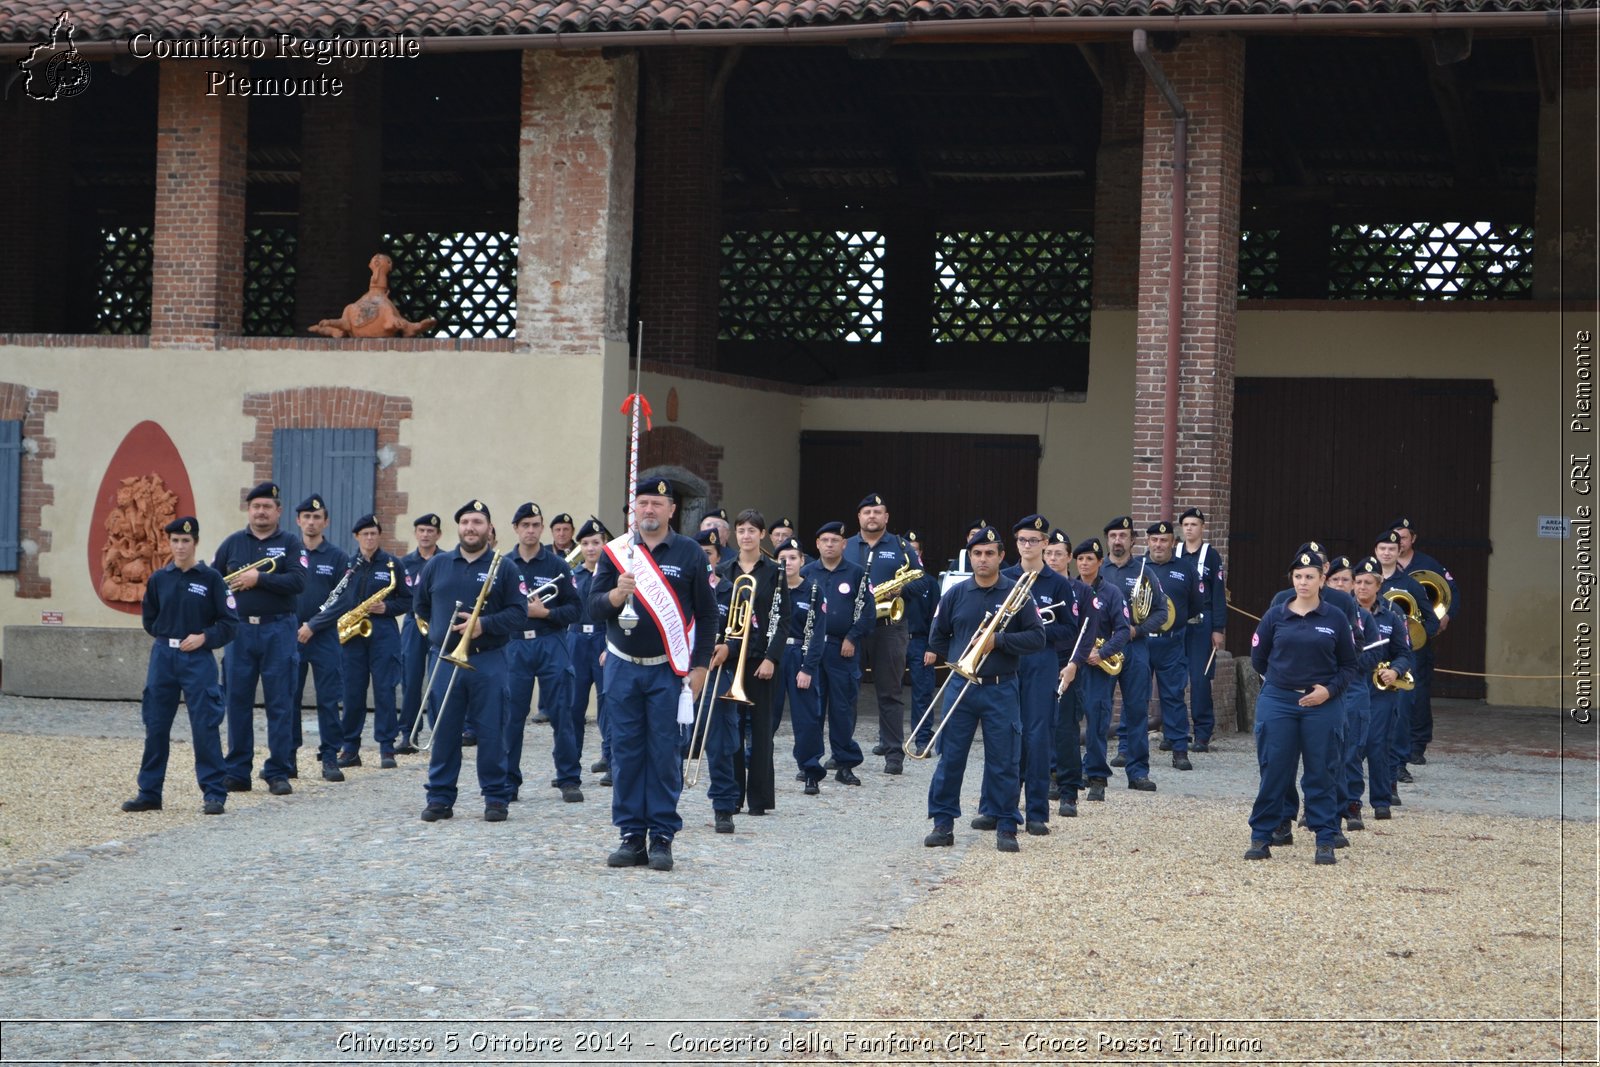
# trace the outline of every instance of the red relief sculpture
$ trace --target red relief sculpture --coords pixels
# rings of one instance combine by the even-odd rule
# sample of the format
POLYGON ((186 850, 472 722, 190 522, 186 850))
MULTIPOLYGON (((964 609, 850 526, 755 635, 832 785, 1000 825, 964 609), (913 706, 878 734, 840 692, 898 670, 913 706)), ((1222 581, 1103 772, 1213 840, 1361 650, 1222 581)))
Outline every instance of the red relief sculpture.
POLYGON ((108 464, 96 495, 87 535, 87 567, 91 584, 107 607, 135 615, 139 614, 146 583, 152 574, 171 560, 163 527, 179 514, 195 514, 196 505, 184 463, 174 443, 157 423, 144 420, 130 429, 108 464))
POLYGON ((373 256, 369 263, 372 273, 368 291, 357 301, 346 306, 339 319, 325 319, 308 328, 313 333, 334 338, 378 338, 400 336, 409 338, 435 327, 438 319, 430 317, 415 323, 405 319, 394 306, 388 296, 388 278, 393 266, 391 258, 381 253, 373 256))

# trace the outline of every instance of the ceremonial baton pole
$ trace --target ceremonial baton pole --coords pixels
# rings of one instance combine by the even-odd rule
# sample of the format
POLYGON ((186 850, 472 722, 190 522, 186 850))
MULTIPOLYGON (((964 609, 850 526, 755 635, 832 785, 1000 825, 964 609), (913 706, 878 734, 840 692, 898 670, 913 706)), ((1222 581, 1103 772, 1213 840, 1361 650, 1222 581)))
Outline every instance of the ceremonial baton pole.
MULTIPOLYGON (((629 534, 628 564, 629 570, 633 569, 635 548, 638 538, 636 511, 636 490, 638 478, 638 452, 640 431, 643 325, 642 319, 638 325, 636 349, 636 376, 635 389, 631 397, 631 415, 627 515, 629 534)), ((626 633, 631 633, 638 623, 639 617, 631 594, 618 617, 618 626, 626 633)))

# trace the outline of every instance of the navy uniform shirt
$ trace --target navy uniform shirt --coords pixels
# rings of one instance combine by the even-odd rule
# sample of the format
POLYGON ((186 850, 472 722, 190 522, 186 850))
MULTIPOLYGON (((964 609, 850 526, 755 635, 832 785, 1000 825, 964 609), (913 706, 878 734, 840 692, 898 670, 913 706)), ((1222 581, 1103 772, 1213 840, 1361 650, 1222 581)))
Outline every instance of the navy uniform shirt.
POLYGON ((931 626, 931 621, 940 597, 940 583, 936 576, 925 573, 923 577, 907 585, 902 593, 904 608, 903 621, 911 637, 926 640, 931 626))
POLYGON ((1361 609, 1370 615, 1375 629, 1370 632, 1361 661, 1360 669, 1369 675, 1379 662, 1386 662, 1401 676, 1415 667, 1415 658, 1411 647, 1406 616, 1380 596, 1372 609, 1361 609))
POLYGON ((406 586, 401 561, 380 547, 369 562, 359 551, 349 560, 350 580, 345 582, 337 597, 325 603, 308 624, 314 633, 319 633, 335 625, 339 617, 389 586, 392 580, 394 588, 383 600, 385 612, 373 618, 395 617, 412 611, 412 591, 406 586))
MULTIPOLYGON (((786 577, 781 564, 763 556, 749 572, 744 571, 735 555, 717 567, 720 580, 717 590, 720 595, 723 585, 728 586, 730 595, 733 582, 739 575, 747 573, 756 580, 750 623, 750 652, 755 657, 765 659, 776 667, 781 661, 785 645, 782 637, 788 630, 786 618, 790 610, 786 577)), ((737 656, 739 648, 730 646, 730 655, 737 656)))
POLYGON ((1173 614, 1172 624, 1168 628, 1167 633, 1181 633, 1188 620, 1202 611, 1198 589, 1198 579, 1193 566, 1193 557, 1175 557, 1160 565, 1150 558, 1147 568, 1158 577, 1162 589, 1171 602, 1173 614))
MULTIPOLYGON (((474 561, 463 559, 459 546, 446 552, 439 552, 427 563, 413 591, 412 609, 418 617, 428 620, 430 644, 440 646, 448 637, 452 653, 457 647, 460 636, 449 629, 458 621, 453 618, 456 600, 461 602, 460 612, 470 613, 487 579, 492 553, 486 550, 474 561)), ((508 641, 510 633, 522 630, 526 622, 526 599, 518 589, 518 579, 514 570, 502 561, 480 614, 482 633, 469 647, 469 654, 502 648, 508 641)))
MULTIPOLYGON (((1048 608, 1052 611, 1053 621, 1044 625, 1047 647, 1058 652, 1070 649, 1078 631, 1078 623, 1072 612, 1074 593, 1068 580, 1045 565, 1029 591, 1037 610, 1041 613, 1048 608)), ((1018 564, 1002 569, 1001 576, 1014 582, 1021 580, 1022 566, 1018 564)))
POLYGON ((586 608, 594 573, 581 564, 572 571, 573 586, 578 599, 580 609, 577 619, 568 627, 574 635, 594 635, 597 631, 597 624, 590 618, 586 608))
POLYGON ((1203 542, 1199 550, 1191 554, 1180 539, 1174 553, 1176 557, 1190 560, 1195 569, 1197 598, 1195 612, 1203 616, 1209 623, 1212 631, 1220 633, 1226 631, 1227 615, 1224 562, 1222 557, 1209 542, 1203 542))
POLYGON ((541 544, 535 556, 527 561, 522 558, 520 544, 504 556, 502 567, 510 567, 518 578, 525 605, 529 594, 551 581, 556 581, 557 596, 545 605, 551 613, 547 618, 535 618, 525 615, 520 630, 534 632, 541 636, 565 631, 584 614, 571 571, 564 558, 552 548, 541 544))
POLYGON ((817 672, 825 642, 822 628, 817 625, 812 609, 816 597, 821 595, 817 578, 801 575, 799 586, 790 588, 785 581, 785 589, 789 603, 787 636, 785 646, 799 648, 801 660, 800 670, 812 675, 817 672))
POLYGON ((143 626, 148 634, 160 641, 180 640, 196 633, 204 634, 204 650, 224 647, 233 639, 238 623, 234 601, 220 573, 197 561, 190 569, 185 571, 170 563, 158 570, 148 581, 142 604, 143 626))
MULTIPOLYGON (((403 574, 403 580, 410 596, 414 597, 416 587, 426 563, 433 557, 424 558, 418 550, 414 550, 401 558, 400 563, 403 574)), ((438 555, 440 550, 436 548, 434 555, 438 555)))
MULTIPOLYGON (((1360 642, 1366 639, 1359 613, 1357 602, 1352 594, 1329 586, 1325 586, 1318 592, 1321 599, 1344 614, 1348 625, 1354 637, 1360 642)), ((1271 603, 1272 607, 1280 606, 1295 598, 1295 592, 1292 587, 1276 594, 1271 603)))
MULTIPOLYGON (((1457 616, 1461 603, 1459 587, 1451 572, 1432 556, 1414 549, 1411 563, 1401 568, 1408 573, 1418 570, 1430 570, 1444 578, 1451 594, 1451 604, 1448 615, 1452 620, 1457 616)), ((1425 600, 1421 606, 1426 611, 1430 602, 1425 600)))
MULTIPOLYGON (((700 545, 692 538, 668 531, 667 536, 651 550, 641 542, 634 546, 634 552, 649 551, 686 614, 685 626, 695 625, 690 662, 691 669, 707 667, 714 647, 718 621, 715 600, 709 580, 709 563, 700 545)), ((609 603, 609 594, 617 585, 619 570, 607 554, 602 554, 590 585, 588 611, 591 619, 607 626, 607 642, 626 655, 640 659, 659 657, 666 654, 662 636, 644 608, 636 605, 640 620, 631 633, 625 633, 616 621, 622 609, 609 603)), ((625 552, 622 556, 623 567, 628 564, 625 552)))
POLYGON ((845 557, 830 571, 820 558, 802 569, 801 577, 816 579, 818 595, 813 604, 823 624, 820 628, 827 639, 837 642, 847 637, 857 647, 875 623, 875 604, 869 589, 864 591, 865 571, 845 557), (857 615, 856 608, 859 602, 861 610, 857 615))
POLYGON ((325 603, 346 572, 350 562, 342 551, 325 538, 317 548, 304 547, 300 559, 305 575, 305 587, 298 596, 296 614, 300 622, 305 623, 314 617, 325 603))
POLYGON ((885 532, 874 546, 869 547, 859 532, 846 540, 843 556, 844 560, 867 569, 869 585, 872 589, 892 579, 896 572, 906 565, 917 566, 917 556, 910 544, 897 535, 885 532), (867 562, 869 550, 871 554, 869 568, 867 562))
POLYGON ((300 564, 304 549, 298 537, 279 528, 264 538, 258 538, 248 527, 227 536, 218 547, 211 567, 225 576, 269 556, 277 560, 273 573, 258 573, 258 582, 254 588, 238 591, 235 596, 240 617, 266 617, 296 613, 297 600, 306 582, 306 568, 300 564))
POLYGON ((1285 603, 1269 608, 1252 637, 1251 663, 1268 684, 1301 692, 1319 684, 1325 686, 1334 699, 1357 677, 1357 649, 1352 629, 1344 613, 1323 598, 1312 611, 1303 616, 1296 614, 1285 603))
POLYGON ((1080 603, 1085 625, 1088 629, 1079 642, 1074 636, 1077 651, 1071 658, 1082 666, 1087 664, 1087 657, 1096 650, 1096 641, 1103 639, 1105 643, 1098 649, 1102 659, 1107 659, 1123 650, 1130 638, 1131 632, 1127 609, 1118 584, 1107 581, 1102 573, 1097 576, 1093 586, 1078 580, 1081 589, 1080 603))
POLYGON ((1159 631, 1167 618, 1167 611, 1165 591, 1153 567, 1149 566, 1145 556, 1130 556, 1126 564, 1118 566, 1108 557, 1102 563, 1100 577, 1108 583, 1117 586, 1130 610, 1129 620, 1135 632, 1146 637, 1159 631), (1136 590, 1141 581, 1142 573, 1142 580, 1152 583, 1154 587, 1149 613, 1145 619, 1136 625, 1132 623, 1131 610, 1136 590))
MULTIPOLYGON (((947 661, 953 656, 959 658, 990 612, 998 612, 1016 582, 1001 575, 993 586, 981 588, 974 579, 963 582, 943 595, 935 612, 929 639, 929 650, 947 661)), ((999 677, 1016 673, 1021 658, 1047 647, 1044 629, 1031 597, 995 637, 994 649, 984 659, 977 671, 979 678, 999 677)))

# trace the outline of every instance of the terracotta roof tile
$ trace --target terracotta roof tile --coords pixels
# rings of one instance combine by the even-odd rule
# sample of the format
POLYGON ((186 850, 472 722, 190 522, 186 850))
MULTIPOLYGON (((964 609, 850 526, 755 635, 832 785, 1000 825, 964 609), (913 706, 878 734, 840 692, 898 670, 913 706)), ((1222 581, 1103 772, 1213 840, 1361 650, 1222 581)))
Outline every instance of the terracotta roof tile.
POLYGON ((1598 0, 569 0, 521 5, 493 0, 393 0, 379 5, 361 0, 127 0, 78 0, 0 0, 0 41, 44 41, 64 5, 76 21, 76 41, 109 41, 145 31, 168 37, 221 36, 268 37, 282 32, 305 36, 447 36, 770 27, 897 21, 937 21, 1002 17, 1072 18, 1147 15, 1184 15, 1324 13, 1419 13, 1570 10, 1595 7, 1598 0))

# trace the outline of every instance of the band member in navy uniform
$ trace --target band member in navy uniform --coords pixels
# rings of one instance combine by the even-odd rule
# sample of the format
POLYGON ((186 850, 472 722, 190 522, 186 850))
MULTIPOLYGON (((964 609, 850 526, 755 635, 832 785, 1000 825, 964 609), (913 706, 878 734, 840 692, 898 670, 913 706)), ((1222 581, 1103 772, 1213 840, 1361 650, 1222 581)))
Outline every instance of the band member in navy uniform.
MULTIPOLYGON (((877 617, 874 603, 873 627, 864 636, 858 665, 863 669, 871 666, 879 711, 878 742, 872 751, 885 757, 886 774, 902 774, 904 753, 905 707, 903 698, 904 666, 909 637, 903 618, 897 621, 890 616, 877 617)), ((870 596, 872 589, 890 581, 899 570, 912 564, 913 552, 899 536, 886 531, 889 513, 882 497, 875 492, 867 494, 858 505, 858 532, 845 543, 844 558, 866 569, 870 596)))
POLYGON ((337 762, 339 767, 360 766, 361 735, 367 719, 367 696, 369 680, 374 698, 373 731, 383 769, 396 768, 394 749, 398 727, 395 702, 399 645, 398 617, 411 611, 411 590, 406 586, 400 561, 378 545, 383 531, 375 516, 368 514, 358 519, 351 529, 357 539, 358 553, 350 560, 348 578, 308 624, 313 632, 336 631, 340 617, 387 590, 386 594, 366 608, 370 632, 365 636, 356 635, 341 644, 344 703, 342 746, 337 762))
MULTIPOLYGON (((1413 641, 1413 657, 1419 657, 1438 632, 1439 621, 1430 608, 1431 602, 1422 586, 1399 567, 1400 535, 1394 528, 1380 533, 1372 554, 1383 567, 1383 581, 1380 597, 1395 588, 1408 594, 1417 605, 1424 637, 1421 642, 1413 641)), ((1413 779, 1407 766, 1412 748, 1415 689, 1399 693, 1392 739, 1392 766, 1398 782, 1410 783, 1413 779)))
MULTIPOLYGON (((1001 577, 1016 582, 1026 573, 1038 574, 1030 591, 1037 612, 1049 611, 1052 617, 1044 626, 1046 646, 1020 658, 1018 678, 1021 728, 1020 765, 1026 832, 1037 836, 1048 834, 1050 773, 1056 742, 1057 691, 1060 671, 1059 653, 1069 651, 1078 630, 1070 610, 1074 595, 1069 582, 1044 564, 1043 553, 1050 525, 1043 515, 1032 514, 1018 521, 1012 529, 1020 563, 1002 570, 1001 577)), ((976 829, 994 829, 989 817, 980 815, 973 824, 976 829)))
POLYGON ((937 606, 941 591, 938 577, 925 565, 923 548, 914 530, 907 530, 905 538, 913 553, 913 567, 924 571, 924 576, 907 585, 902 594, 904 605, 903 619, 908 637, 906 660, 912 688, 912 701, 908 722, 913 725, 923 724, 913 743, 919 750, 925 749, 933 730, 932 718, 926 715, 937 687, 936 669, 926 664, 925 657, 933 613, 937 606))
POLYGON ((1355 640, 1346 616, 1320 598, 1324 560, 1311 552, 1302 552, 1292 561, 1290 573, 1295 599, 1268 609, 1252 638, 1252 665, 1264 678, 1255 711, 1255 735, 1261 771, 1260 788, 1250 817, 1251 843, 1245 859, 1270 859, 1270 842, 1281 820, 1283 798, 1302 759, 1307 825, 1317 835, 1316 864, 1335 864, 1334 838, 1340 831, 1329 749, 1335 745, 1344 689, 1355 681, 1357 658, 1355 640))
POLYGON ((798 767, 797 778, 805 783, 804 793, 818 796, 820 782, 826 773, 822 763, 824 757, 821 662, 824 634, 814 609, 821 594, 819 579, 803 575, 806 558, 798 540, 791 538, 779 545, 777 557, 785 572, 786 597, 789 603, 788 624, 781 668, 791 710, 794 738, 793 755, 798 767))
POLYGON ((223 660, 228 729, 225 785, 228 791, 249 791, 254 757, 253 704, 258 681, 264 692, 268 751, 260 773, 275 796, 293 793, 288 779, 296 773, 292 718, 299 715, 293 690, 296 673, 297 628, 296 601, 305 584, 305 568, 299 563, 303 548, 297 537, 280 529, 281 506, 279 486, 266 481, 247 493, 248 526, 222 540, 211 566, 224 576, 235 575, 228 584, 236 599, 241 628, 223 660), (271 573, 254 564, 270 558, 275 561, 271 573))
MULTIPOLYGON (((1357 602, 1358 625, 1352 632, 1356 647, 1358 679, 1345 689, 1342 702, 1344 714, 1337 737, 1333 768, 1336 808, 1339 818, 1347 818, 1350 799, 1361 797, 1364 790, 1361 763, 1367 739, 1370 710, 1368 687, 1360 680, 1379 663, 1376 619, 1357 602)), ((1354 597, 1354 564, 1349 557, 1340 555, 1328 560, 1325 569, 1324 594, 1336 591, 1354 597)), ((1342 831, 1334 835, 1335 848, 1348 847, 1349 841, 1342 831)), ((1358 816, 1350 824, 1350 829, 1365 829, 1358 816)))
POLYGON ((588 607, 591 618, 607 626, 607 650, 604 674, 612 736, 613 818, 623 841, 607 860, 609 867, 648 865, 657 870, 672 869, 671 843, 683 824, 677 808, 682 786, 682 765, 678 746, 680 717, 692 718, 692 706, 704 687, 717 629, 716 606, 703 553, 694 541, 671 531, 670 521, 677 507, 671 483, 653 478, 636 485, 634 507, 638 541, 632 533, 609 543, 591 582, 588 607), (623 613, 633 600, 637 617, 623 613), (679 707, 687 700, 689 716, 679 707))
MULTIPOLYGON (((1076 817, 1079 793, 1085 788, 1080 730, 1086 718, 1086 684, 1079 680, 1079 674, 1086 666, 1086 657, 1081 651, 1093 645, 1091 627, 1097 627, 1100 621, 1100 609, 1096 607, 1094 591, 1077 577, 1066 578, 1072 599, 1064 610, 1056 608, 1056 618, 1067 617, 1071 630, 1071 644, 1058 652, 1057 719, 1055 742, 1055 765, 1060 801, 1057 814, 1063 817, 1076 817)), ((1103 801, 1103 784, 1100 797, 1103 801)))
POLYGON ((1104 530, 1109 553, 1103 571, 1106 580, 1118 586, 1129 609, 1130 632, 1124 669, 1115 680, 1121 691, 1122 707, 1118 725, 1119 757, 1111 766, 1125 766, 1129 789, 1154 792, 1155 784, 1149 777, 1148 711, 1151 692, 1151 674, 1148 639, 1160 630, 1168 618, 1167 598, 1159 580, 1149 567, 1147 558, 1136 558, 1131 555, 1134 533, 1131 517, 1121 516, 1108 523, 1104 530), (1132 614, 1141 586, 1151 585, 1149 613, 1143 620, 1135 620, 1132 614))
POLYGON ((422 820, 430 822, 452 818, 462 758, 464 724, 474 724, 478 738, 476 758, 479 784, 485 803, 484 821, 505 821, 510 795, 504 746, 506 647, 510 635, 526 626, 526 601, 513 568, 502 566, 489 547, 491 512, 481 500, 471 500, 456 511, 458 546, 429 560, 413 592, 413 610, 428 623, 431 658, 466 651, 471 669, 461 670, 447 660, 440 664, 427 699, 433 703, 436 715, 422 820), (481 593, 485 599, 471 635, 462 636, 481 593))
POLYGON ((576 549, 575 525, 572 515, 563 512, 556 515, 550 520, 549 528, 552 536, 552 549, 564 559, 576 549))
MULTIPOLYGON (((959 678, 946 686, 941 713, 949 718, 940 736, 939 762, 930 781, 928 810, 934 828, 923 841, 928 848, 953 845, 953 823, 960 815, 960 793, 970 747, 980 722, 983 734, 984 765, 979 814, 996 827, 996 848, 1003 852, 1018 852, 1019 742, 1022 730, 1017 673, 1023 659, 1046 648, 1046 634, 1031 598, 976 651, 981 658, 974 681, 959 678)), ((998 532, 986 525, 966 543, 974 575, 943 595, 934 616, 927 655, 928 664, 960 656, 986 623, 986 614, 998 614, 1016 582, 999 574, 1004 551, 998 532)))
POLYGON ((1073 657, 1075 684, 1081 685, 1085 722, 1083 765, 1088 801, 1103 802, 1110 772, 1106 756, 1115 679, 1100 666, 1119 653, 1124 653, 1129 640, 1130 624, 1120 585, 1107 580, 1101 573, 1104 548, 1099 538, 1090 538, 1076 545, 1074 555, 1081 582, 1090 592, 1085 624, 1088 628, 1073 657))
POLYGON ((828 730, 831 764, 835 769, 835 780, 842 784, 861 785, 853 770, 864 759, 854 737, 857 699, 861 677, 859 646, 875 623, 875 607, 864 570, 845 557, 846 543, 841 522, 831 520, 818 528, 815 541, 820 558, 803 568, 802 575, 816 580, 819 589, 811 610, 819 613, 823 645, 821 662, 823 687, 820 695, 828 730))
POLYGON ((332 629, 314 632, 308 624, 333 591, 349 566, 346 555, 324 537, 329 515, 321 495, 313 493, 295 509, 304 551, 300 557, 307 583, 297 599, 298 672, 294 697, 294 744, 297 751, 301 744, 301 710, 307 673, 313 673, 319 731, 318 759, 324 780, 341 783, 345 778, 336 761, 342 736, 340 706, 343 693, 340 646, 332 629))
POLYGON ((1154 571, 1168 600, 1167 608, 1172 614, 1167 630, 1158 630, 1150 635, 1147 648, 1162 712, 1162 751, 1172 751, 1171 763, 1176 770, 1192 770, 1189 758, 1189 715, 1183 695, 1191 673, 1187 667, 1185 644, 1188 620, 1197 613, 1199 600, 1198 579, 1190 557, 1173 557, 1174 529, 1171 523, 1163 521, 1147 527, 1147 555, 1149 568, 1154 571))
POLYGON ((1077 581, 1077 574, 1073 557, 1073 543, 1069 535, 1062 529, 1056 528, 1051 531, 1044 550, 1044 560, 1049 567, 1070 581, 1077 581))
POLYGON ((731 524, 726 509, 720 507, 704 513, 700 525, 699 530, 715 529, 719 535, 718 543, 720 547, 725 548, 733 543, 731 524))
POLYGON ((219 815, 225 811, 224 763, 218 730, 225 714, 212 650, 229 644, 237 628, 234 600, 221 576, 197 559, 198 521, 185 515, 164 526, 174 558, 149 579, 142 605, 143 626, 153 639, 141 709, 146 734, 135 796, 120 806, 129 813, 162 809, 163 789, 170 748, 170 734, 181 692, 189 716, 197 780, 202 794, 204 815, 219 815))
MULTIPOLYGON (((1421 648, 1414 650, 1414 689, 1405 694, 1404 703, 1409 703, 1410 752, 1408 763, 1426 765, 1425 751, 1432 738, 1431 686, 1435 664, 1435 641, 1431 639, 1421 648)), ((1450 605, 1446 614, 1438 620, 1435 638, 1443 635, 1462 607, 1459 587, 1450 570, 1432 556, 1415 549, 1416 529, 1410 518, 1400 517, 1390 524, 1399 539, 1400 550, 1395 561, 1402 571, 1429 570, 1439 575, 1445 580, 1450 592, 1450 605)), ((1428 602, 1419 605, 1425 614, 1430 614, 1428 602)))
MULTIPOLYGON (((1369 716, 1367 736, 1362 756, 1366 760, 1367 783, 1374 819, 1389 820, 1394 796, 1394 777, 1391 765, 1391 742, 1400 691, 1395 684, 1414 668, 1406 616, 1379 595, 1382 583, 1382 564, 1370 557, 1355 565, 1354 592, 1359 606, 1372 616, 1374 629, 1368 632, 1363 648, 1373 663, 1363 657, 1356 685, 1367 687, 1369 716), (1378 674, 1385 687, 1380 687, 1372 678, 1377 664, 1388 662, 1388 669, 1378 674)), ((1346 815, 1347 820, 1359 820, 1361 811, 1360 791, 1358 787, 1350 793, 1346 815)))
POLYGON ((521 764, 524 737, 537 679, 539 714, 535 722, 550 722, 554 728, 552 755, 554 767, 553 785, 561 791, 564 802, 582 802, 581 727, 573 720, 571 691, 574 674, 565 632, 584 613, 566 559, 541 542, 543 518, 537 503, 525 502, 519 506, 512 519, 518 546, 504 557, 504 564, 512 568, 526 601, 524 624, 512 632, 507 662, 505 745, 511 800, 518 800, 523 779, 521 764))
POLYGON ((1175 549, 1176 557, 1190 559, 1195 570, 1198 599, 1185 626, 1185 649, 1189 678, 1193 739, 1189 752, 1207 752, 1215 724, 1212 684, 1216 668, 1216 658, 1224 649, 1227 615, 1224 561, 1222 555, 1205 538, 1206 519, 1201 509, 1190 507, 1180 515, 1181 542, 1175 549))
MULTIPOLYGON (((401 754, 413 754, 418 751, 411 743, 424 695, 422 691, 427 672, 431 667, 428 637, 423 634, 416 613, 407 614, 401 635, 403 696, 400 714, 400 739, 394 751, 401 754)), ((408 593, 413 591, 425 565, 436 553, 443 520, 435 512, 417 516, 413 524, 417 548, 402 558, 401 565, 408 593)))
POLYGON ((577 726, 580 766, 591 688, 595 692, 597 730, 600 736, 600 759, 589 769, 603 775, 601 785, 611 785, 609 769, 610 752, 602 667, 605 649, 603 627, 592 621, 586 608, 592 579, 605 542, 611 538, 609 532, 597 517, 592 516, 577 530, 576 543, 582 550, 582 563, 573 572, 573 580, 580 606, 579 618, 568 629, 569 652, 574 670, 571 698, 574 720, 577 726))

